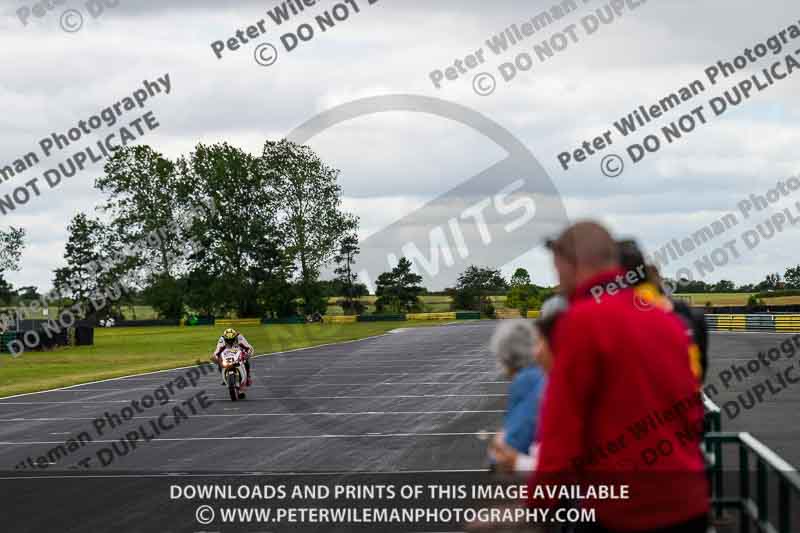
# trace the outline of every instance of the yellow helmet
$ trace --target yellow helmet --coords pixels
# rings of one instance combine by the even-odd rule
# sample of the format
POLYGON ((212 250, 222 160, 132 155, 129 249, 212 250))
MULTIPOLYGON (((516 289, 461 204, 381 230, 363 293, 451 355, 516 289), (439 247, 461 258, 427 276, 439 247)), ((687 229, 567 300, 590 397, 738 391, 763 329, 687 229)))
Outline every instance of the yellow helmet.
POLYGON ((238 333, 235 329, 229 328, 223 332, 222 337, 226 344, 232 344, 238 337, 238 333))

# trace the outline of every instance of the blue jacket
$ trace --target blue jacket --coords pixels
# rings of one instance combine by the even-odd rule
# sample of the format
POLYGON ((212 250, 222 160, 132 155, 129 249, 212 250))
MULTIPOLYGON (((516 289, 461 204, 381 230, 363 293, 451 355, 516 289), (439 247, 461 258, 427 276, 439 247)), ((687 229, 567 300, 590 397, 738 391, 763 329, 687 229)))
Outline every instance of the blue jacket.
POLYGON ((528 455, 532 443, 535 438, 538 427, 540 404, 545 382, 545 378, 540 368, 536 366, 529 366, 517 372, 513 379, 509 389, 508 406, 504 421, 505 442, 519 452, 528 455))

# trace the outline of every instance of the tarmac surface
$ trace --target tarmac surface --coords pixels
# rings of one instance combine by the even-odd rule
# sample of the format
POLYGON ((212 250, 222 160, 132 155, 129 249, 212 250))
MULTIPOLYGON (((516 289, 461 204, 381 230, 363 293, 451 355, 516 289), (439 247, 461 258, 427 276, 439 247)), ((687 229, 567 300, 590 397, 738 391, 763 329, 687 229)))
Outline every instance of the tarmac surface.
MULTIPOLYGON (((486 468, 485 445, 501 423, 508 380, 499 374, 487 346, 494 324, 486 321, 427 328, 400 329, 380 337, 255 358, 255 383, 244 401, 231 402, 217 374, 207 373, 192 387, 188 373, 202 375, 196 367, 99 382, 53 391, 0 399, 0 517, 5 531, 199 531, 195 516, 198 500, 170 497, 174 484, 241 480, 263 485, 266 479, 311 479, 325 483, 328 478, 354 472, 364 482, 395 476, 425 479, 482 472, 486 468), (153 392, 163 386, 165 397, 153 392), (148 397, 157 401, 148 410, 148 397)), ((800 464, 800 429, 797 425, 800 384, 788 386, 732 418, 723 413, 723 431, 750 431, 794 465, 800 464)), ((779 365, 761 368, 745 379, 721 386, 719 373, 735 364, 745 365, 760 352, 778 345, 790 335, 747 333, 712 333, 709 383, 719 384, 714 400, 721 406, 788 365, 797 365, 797 357, 781 360, 779 365)), ((207 526, 212 531, 233 531, 215 522, 207 526)), ((234 528, 264 532, 265 525, 234 528)))

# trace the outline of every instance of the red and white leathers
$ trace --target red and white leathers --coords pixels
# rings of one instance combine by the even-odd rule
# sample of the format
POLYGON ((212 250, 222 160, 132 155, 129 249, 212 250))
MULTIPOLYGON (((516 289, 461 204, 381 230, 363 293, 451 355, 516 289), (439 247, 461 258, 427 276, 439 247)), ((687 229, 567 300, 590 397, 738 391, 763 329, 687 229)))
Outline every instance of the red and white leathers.
MULTIPOLYGON (((239 334, 236 340, 232 346, 237 346, 241 348, 245 352, 245 356, 248 360, 253 354, 253 348, 242 334, 239 334)), ((228 347, 225 342, 225 339, 221 336, 219 339, 213 354, 213 358, 218 361, 219 356, 226 347, 228 347)))
MULTIPOLYGON (((247 379, 245 386, 249 387, 252 383, 252 372, 249 359, 253 354, 253 348, 243 335, 239 334, 236 340, 231 346, 241 348, 243 353, 244 365, 247 372, 247 379)), ((211 358, 215 361, 221 372, 220 359, 221 354, 228 346, 225 342, 225 338, 221 336, 218 341, 217 345, 211 358)))

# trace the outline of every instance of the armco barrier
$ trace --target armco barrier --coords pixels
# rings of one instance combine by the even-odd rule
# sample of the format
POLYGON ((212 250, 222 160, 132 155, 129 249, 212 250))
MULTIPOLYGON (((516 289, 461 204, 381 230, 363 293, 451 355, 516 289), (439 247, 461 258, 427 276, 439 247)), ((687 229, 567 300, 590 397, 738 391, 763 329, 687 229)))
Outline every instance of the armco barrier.
POLYGON ((540 311, 538 310, 531 310, 527 312, 527 318, 531 318, 534 319, 538 318, 540 314, 540 311))
POLYGON ((708 314, 704 317, 710 330, 725 331, 756 331, 779 332, 800 332, 800 315, 755 314, 743 315, 708 314))
POLYGON ((800 305, 795 304, 789 305, 775 305, 741 306, 715 306, 710 308, 700 305, 700 302, 695 302, 695 307, 704 309, 706 313, 711 314, 796 314, 800 313, 800 305))
POLYGON ((465 311, 461 312, 456 312, 456 320, 480 320, 481 316, 480 312, 472 311, 465 311))
POLYGON ((336 324, 355 323, 357 320, 357 316, 353 315, 328 315, 323 317, 323 323, 336 324))
POLYGON ((784 331, 793 332, 800 331, 800 315, 775 315, 775 331, 784 331))
POLYGON ((441 313, 411 313, 406 315, 407 320, 414 321, 423 321, 446 320, 456 320, 456 312, 443 312, 441 313))
POLYGON ((743 331, 746 330, 746 315, 716 315, 717 324, 717 328, 720 329, 735 331, 739 330, 743 331))

